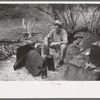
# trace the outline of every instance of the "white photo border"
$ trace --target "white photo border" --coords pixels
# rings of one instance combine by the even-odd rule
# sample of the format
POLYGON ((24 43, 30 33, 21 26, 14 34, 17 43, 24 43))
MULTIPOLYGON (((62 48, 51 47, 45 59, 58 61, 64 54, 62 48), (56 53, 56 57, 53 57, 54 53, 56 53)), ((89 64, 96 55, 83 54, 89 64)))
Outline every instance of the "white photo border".
MULTIPOLYGON (((0 84, 0 98, 100 98, 100 82, 98 81, 17 81, 13 82, 13 81, 6 82, 1 81, 0 84), (62 85, 58 85, 59 82, 62 85)), ((94 4, 100 4, 100 2, 98 1, 92 2, 94 1, 83 1, 85 2, 79 1, 71 2, 69 1, 65 2, 53 1, 49 2, 51 1, 46 2, 48 1, 36 1, 38 2, 34 1, 0 1, 0 4, 41 4, 52 3, 63 4, 61 3, 68 4, 75 4, 79 3, 94 4)))

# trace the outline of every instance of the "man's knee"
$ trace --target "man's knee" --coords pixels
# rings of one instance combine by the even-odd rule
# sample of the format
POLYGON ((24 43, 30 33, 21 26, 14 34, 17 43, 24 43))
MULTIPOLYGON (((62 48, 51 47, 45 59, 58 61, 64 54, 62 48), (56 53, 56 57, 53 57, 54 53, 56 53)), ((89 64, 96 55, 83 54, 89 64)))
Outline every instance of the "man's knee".
POLYGON ((67 49, 67 45, 66 44, 62 44, 60 48, 60 49, 64 49, 62 50, 67 49))

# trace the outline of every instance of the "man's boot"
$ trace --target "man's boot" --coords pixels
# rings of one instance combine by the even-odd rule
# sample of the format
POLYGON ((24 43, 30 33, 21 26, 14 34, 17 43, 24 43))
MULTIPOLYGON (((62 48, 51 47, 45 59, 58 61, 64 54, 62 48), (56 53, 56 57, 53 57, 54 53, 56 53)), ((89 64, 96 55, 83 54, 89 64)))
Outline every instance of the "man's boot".
POLYGON ((60 60, 56 67, 59 68, 63 66, 64 62, 63 60, 60 60))

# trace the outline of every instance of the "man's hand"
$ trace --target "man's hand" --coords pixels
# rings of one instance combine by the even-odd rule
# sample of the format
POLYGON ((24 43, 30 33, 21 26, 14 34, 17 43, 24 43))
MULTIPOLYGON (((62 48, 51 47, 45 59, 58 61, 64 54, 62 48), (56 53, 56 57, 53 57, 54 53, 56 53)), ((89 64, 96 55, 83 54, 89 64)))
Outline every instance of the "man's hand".
POLYGON ((53 42, 49 45, 52 47, 53 46, 57 46, 61 44, 58 42, 53 42))

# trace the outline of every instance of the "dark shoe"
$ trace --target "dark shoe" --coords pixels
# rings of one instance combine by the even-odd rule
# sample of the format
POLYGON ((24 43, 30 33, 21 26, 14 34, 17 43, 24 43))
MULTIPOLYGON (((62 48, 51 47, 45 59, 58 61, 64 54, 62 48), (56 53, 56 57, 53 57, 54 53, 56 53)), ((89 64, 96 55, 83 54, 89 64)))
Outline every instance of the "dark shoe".
POLYGON ((46 71, 42 71, 41 74, 42 79, 46 79, 47 77, 47 69, 46 71))
POLYGON ((57 68, 61 67, 64 63, 64 61, 62 60, 60 60, 57 66, 57 68))

